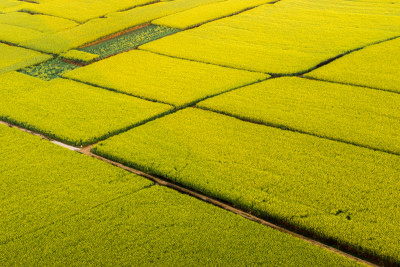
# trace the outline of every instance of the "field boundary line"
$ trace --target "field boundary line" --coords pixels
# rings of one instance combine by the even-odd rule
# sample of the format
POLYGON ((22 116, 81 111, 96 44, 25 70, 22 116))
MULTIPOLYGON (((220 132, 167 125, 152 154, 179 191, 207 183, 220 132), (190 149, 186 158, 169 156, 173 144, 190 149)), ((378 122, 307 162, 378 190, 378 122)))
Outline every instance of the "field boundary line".
MULTIPOLYGON (((361 47, 359 47, 352 49, 340 54, 325 60, 310 68, 309 69, 292 73, 281 73, 265 72, 257 71, 246 69, 220 64, 213 63, 199 60, 170 55, 164 53, 153 51, 149 49, 142 48, 142 46, 140 46, 136 49, 149 52, 156 54, 173 58, 178 59, 201 63, 218 66, 233 69, 257 73, 269 74, 273 77, 286 77, 301 76, 307 74, 312 71, 322 67, 342 57, 365 48, 399 38, 400 38, 400 34, 396 36, 374 42, 361 47)), ((188 29, 181 31, 182 33, 188 29)), ((374 89, 379 89, 377 88, 371 88, 374 89)), ((266 3, 262 5, 267 5, 266 3)), ((281 1, 276 1, 279 2, 281 1)))
MULTIPOLYGON (((198 60, 185 58, 176 56, 169 55, 158 52, 157 52, 150 50, 141 48, 141 46, 140 46, 136 49, 143 51, 149 52, 155 54, 172 58, 177 59, 195 62, 205 64, 217 66, 226 68, 244 71, 255 73, 267 74, 272 76, 275 77, 282 76, 284 75, 272 74, 270 73, 257 71, 239 68, 234 67, 225 65, 212 63, 198 60)), ((185 31, 180 31, 183 32, 185 31)))
MULTIPOLYGON (((89 145, 81 148, 68 145, 61 142, 51 140, 51 139, 41 134, 0 120, 0 124, 2 124, 31 134, 40 137, 57 145, 79 153, 102 161, 109 164, 153 181, 157 185, 164 186, 176 191, 190 196, 228 211, 236 214, 242 217, 292 236, 313 245, 330 251, 334 253, 350 259, 356 262, 371 266, 379 266, 371 261, 363 259, 355 255, 350 254, 344 251, 329 245, 291 230, 262 218, 256 216, 247 211, 237 208, 232 205, 212 197, 208 196, 196 191, 171 182, 164 178, 151 175, 118 162, 110 160, 104 157, 95 154, 91 152, 93 145, 89 145)), ((39 228, 9 240, 5 243, 11 242, 16 239, 20 238, 31 233, 36 232, 56 223, 83 213, 87 211, 86 210, 73 214, 67 217, 50 223, 39 228)), ((133 192, 94 206, 89 209, 89 210, 137 192, 138 191, 133 192)), ((149 187, 146 187, 139 190, 140 191, 149 187)))
POLYGON ((376 45, 393 40, 400 38, 400 35, 398 35, 396 36, 370 43, 364 46, 355 48, 347 51, 334 57, 328 59, 305 71, 300 72, 296 75, 303 75, 313 71, 326 65, 336 60, 354 52, 361 50, 368 47, 376 45))
POLYGON ((364 85, 361 85, 350 83, 336 81, 323 79, 299 75, 298 77, 305 79, 316 81, 326 82, 336 84, 352 86, 365 88, 368 89, 380 91, 387 92, 387 93, 400 94, 400 92, 397 92, 392 90, 375 87, 368 86, 364 85))
POLYGON ((389 154, 397 156, 400 156, 400 154, 392 151, 376 148, 352 142, 331 137, 324 136, 315 134, 288 126, 283 124, 279 124, 268 122, 262 122, 231 114, 227 112, 219 111, 209 108, 201 106, 193 106, 196 108, 215 113, 219 114, 240 120, 246 122, 261 125, 266 127, 270 127, 292 132, 302 134, 332 141, 342 143, 359 147, 375 151, 389 154))

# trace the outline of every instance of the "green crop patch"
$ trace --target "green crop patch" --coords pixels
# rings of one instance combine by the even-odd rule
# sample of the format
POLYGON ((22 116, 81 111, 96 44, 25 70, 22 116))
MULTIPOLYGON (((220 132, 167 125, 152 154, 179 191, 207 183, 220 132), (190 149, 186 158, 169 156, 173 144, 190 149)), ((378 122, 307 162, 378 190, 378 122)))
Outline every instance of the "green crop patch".
POLYGON ((367 47, 358 51, 353 52, 326 65, 313 71, 305 76, 326 80, 350 84, 372 87, 390 91, 400 93, 400 78, 399 74, 400 66, 400 38, 398 38, 393 40, 384 42, 379 44, 367 47))
POLYGON ((60 32, 43 36, 37 36, 37 38, 31 38, 23 42, 23 46, 37 50, 55 54, 59 54, 97 40, 109 35, 140 25, 145 24, 155 19, 202 5, 222 1, 220 0, 176 0, 172 1, 161 2, 120 12, 116 12, 108 14, 103 17, 93 19, 76 27, 60 32))
POLYGON ((116 200, 38 231, 6 245, 0 247, 3 262, 7 265, 21 264, 26 265, 104 265, 167 266, 218 266, 235 265, 251 266, 260 265, 277 266, 283 264, 293 266, 336 265, 345 266, 358 266, 355 262, 323 249, 223 210, 190 197, 159 186, 149 188, 116 200))
POLYGON ((48 81, 57 78, 61 77, 61 75, 69 71, 77 68, 78 66, 68 63, 58 58, 57 58, 42 63, 37 65, 31 66, 25 68, 20 70, 19 72, 44 80, 48 81))
POLYGON ((146 124, 97 144, 94 148, 93 152, 149 173, 161 176, 183 185, 249 210, 261 216, 267 216, 293 225, 299 228, 340 243, 400 263, 399 237, 400 226, 396 222, 400 220, 400 210, 397 204, 398 199, 400 168, 400 157, 385 153, 306 135, 242 121, 231 117, 203 110, 188 108, 146 124))
POLYGON ((27 49, 0 43, 0 56, 1 54, 0 63, 0 74, 3 73, 23 68, 27 66, 36 64, 47 60, 53 57, 49 56, 51 55, 46 55, 38 52, 27 49))
POLYGON ((3 245, 14 239, 37 230, 53 223, 117 198, 137 191, 153 184, 149 181, 105 163, 55 145, 30 134, 0 124, 0 243, 0 256, 2 264, 5 264, 3 245))
POLYGON ((14 123, 26 128, 40 132, 48 136, 73 145, 83 145, 95 142, 171 110, 171 106, 152 102, 94 87, 85 84, 63 79, 55 79, 51 81, 45 81, 17 72, 10 72, 0 76, 0 119, 14 123))
POLYGON ((249 0, 245 1, 241 0, 230 0, 201 6, 181 12, 173 14, 156 20, 152 23, 171 27, 175 28, 185 29, 203 24, 204 23, 223 17, 232 15, 250 8, 270 2, 272 0, 249 0))
POLYGON ((70 72, 63 76, 85 82, 117 90, 129 94, 178 106, 183 106, 211 95, 219 93, 254 82, 268 78, 268 75, 227 68, 163 56, 143 51, 135 50, 120 54, 70 72))
POLYGON ((138 46, 172 34, 177 32, 180 30, 162 26, 154 25, 150 25, 127 33, 123 34, 111 39, 92 45, 79 49, 79 50, 93 54, 98 54, 100 59, 128 50, 138 47, 138 46))
POLYGON ((364 7, 371 7, 370 3, 341 0, 335 1, 309 1, 293 0, 291 1, 280 1, 272 5, 267 4, 228 18, 221 19, 190 30, 181 32, 144 45, 139 48, 172 56, 243 69, 276 74, 297 74, 306 72, 323 62, 336 56, 354 49, 379 41, 400 35, 400 21, 397 15, 384 15, 388 13, 400 12, 400 5, 386 3, 379 5, 386 8, 379 12, 359 12, 364 7))
POLYGON ((227 114, 247 120, 308 133, 315 135, 343 141, 393 153, 400 154, 400 95, 396 94, 358 87, 297 78, 279 78, 245 87, 207 100, 199 103, 200 107, 227 114))

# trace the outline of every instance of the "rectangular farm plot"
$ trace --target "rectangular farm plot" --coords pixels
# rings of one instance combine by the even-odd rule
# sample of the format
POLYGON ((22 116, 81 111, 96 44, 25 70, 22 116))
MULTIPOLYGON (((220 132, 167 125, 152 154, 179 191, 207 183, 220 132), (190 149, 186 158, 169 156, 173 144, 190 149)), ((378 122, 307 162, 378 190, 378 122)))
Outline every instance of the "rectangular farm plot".
POLYGON ((55 145, 38 137, 4 125, 0 125, 0 252, 1 263, 5 264, 3 245, 14 239, 35 231, 56 222, 114 199, 137 191, 152 185, 150 181, 105 163, 55 145))
POLYGON ((48 136, 73 145, 83 145, 91 143, 128 128, 171 110, 171 106, 152 102, 90 86, 85 84, 63 79, 55 79, 49 82, 17 72, 11 72, 0 76, 0 119, 14 123, 26 128, 40 132, 48 136))
POLYGON ((195 62, 168 57, 143 51, 135 50, 120 54, 81 68, 68 72, 64 76, 73 79, 109 88, 129 94, 178 106, 183 106, 199 100, 211 95, 219 93, 241 86, 268 78, 269 76, 265 74, 250 72, 195 62))
POLYGON ((298 266, 325 265, 360 266, 352 261, 325 249, 312 245, 301 240, 256 223, 196 199, 159 186, 154 186, 107 203, 88 211, 57 223, 4 245, 0 245, 0 254, 4 263, 8 265, 20 264, 25 265, 78 265, 161 266, 205 266, 212 265, 223 266, 240 264, 244 266, 266 265, 277 266, 283 262, 287 265, 298 266))
MULTIPOLYGON (((243 69, 274 74, 299 74, 310 70, 322 62, 353 49, 359 48, 372 43, 400 35, 400 21, 397 16, 385 16, 374 13, 353 13, 353 9, 359 11, 360 8, 342 7, 342 3, 350 1, 331 1, 325 5, 321 6, 314 2, 306 4, 296 1, 281 1, 271 5, 267 4, 231 17, 208 23, 199 27, 178 33, 141 46, 141 49, 172 56, 243 69)), ((395 6, 387 3, 387 9, 394 8, 400 12, 400 6, 395 6)))
POLYGON ((23 48, 8 45, 0 43, 0 56, 1 54, 0 63, 0 74, 3 73, 23 68, 27 66, 36 64, 47 60, 53 57, 52 56, 44 54, 38 52, 23 48))
POLYGON ((376 88, 394 92, 400 93, 400 38, 398 38, 393 40, 367 47, 344 56, 330 63, 307 74, 305 76, 319 79, 364 86, 376 88))
POLYGON ((360 145, 393 153, 400 154, 400 95, 386 92, 359 87, 310 80, 299 78, 279 78, 241 88, 225 94, 200 102, 198 106, 247 120, 308 133, 315 135, 360 145))
POLYGON ((242 121, 234 118, 211 112, 192 108, 188 108, 146 124, 97 144, 94 148, 93 152, 153 174, 165 177, 175 182, 249 210, 262 216, 272 217, 318 235, 400 263, 400 253, 398 249, 400 226, 394 222, 400 221, 400 212, 397 193, 400 189, 398 178, 400 174, 400 157, 385 153, 306 135, 242 121))
POLYGON ((230 0, 228 1, 220 2, 202 6, 191 9, 165 17, 156 20, 151 23, 170 27, 174 28, 185 29, 199 25, 222 17, 231 15, 259 5, 271 2, 271 0, 250 0, 246 1, 240 0, 230 0))

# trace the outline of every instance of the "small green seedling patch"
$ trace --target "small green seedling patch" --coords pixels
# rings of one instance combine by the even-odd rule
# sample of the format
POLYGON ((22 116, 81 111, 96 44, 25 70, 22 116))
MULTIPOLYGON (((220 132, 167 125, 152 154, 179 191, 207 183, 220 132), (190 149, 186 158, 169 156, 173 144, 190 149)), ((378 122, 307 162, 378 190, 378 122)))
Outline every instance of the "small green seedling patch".
POLYGON ((19 72, 35 77, 39 78, 43 80, 49 81, 53 79, 61 77, 61 75, 71 70, 78 68, 76 65, 68 63, 64 61, 59 58, 57 58, 42 63, 34 66, 27 67, 23 69, 19 70, 19 72))
POLYGON ((139 27, 138 29, 116 36, 115 38, 107 39, 104 41, 80 48, 79 50, 93 54, 99 55, 99 59, 107 57, 127 50, 133 49, 141 45, 155 40, 172 34, 177 32, 180 30, 172 28, 163 26, 153 25, 147 25, 149 26, 139 27))

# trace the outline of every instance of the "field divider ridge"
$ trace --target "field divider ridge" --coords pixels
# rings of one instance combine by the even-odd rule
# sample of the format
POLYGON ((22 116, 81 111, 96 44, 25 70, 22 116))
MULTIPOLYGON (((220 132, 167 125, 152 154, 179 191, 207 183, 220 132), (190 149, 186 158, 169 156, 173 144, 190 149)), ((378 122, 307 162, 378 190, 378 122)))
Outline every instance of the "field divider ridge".
MULTIPOLYGON (((176 191, 190 196, 228 211, 236 214, 244 218, 255 222, 292 236, 315 246, 326 249, 332 252, 366 265, 369 266, 380 266, 373 262, 375 259, 367 260, 355 255, 351 254, 315 239, 294 231, 283 225, 281 226, 277 224, 260 217, 258 217, 245 210, 237 208, 230 204, 223 201, 206 195, 194 190, 169 181, 165 178, 152 175, 146 173, 123 164, 92 153, 91 151, 94 144, 82 147, 76 147, 57 141, 52 140, 44 135, 7 122, 1 121, 0 119, 0 124, 2 124, 25 132, 39 137, 54 144, 76 152, 99 160, 132 173, 153 181, 155 185, 165 186, 176 191)), ((7 241, 7 243, 27 235, 38 231, 56 223, 86 212, 90 210, 132 194, 138 192, 136 191, 118 197, 103 203, 98 204, 88 209, 56 221, 55 221, 7 241)), ((142 190, 150 187, 146 187, 141 189, 142 190)))
POLYGON ((374 90, 388 92, 386 93, 400 94, 400 92, 398 92, 386 89, 374 87, 363 85, 356 84, 343 82, 329 80, 306 76, 300 75, 298 77, 305 79, 316 81, 326 82, 335 84, 346 85, 354 86, 374 90))
MULTIPOLYGON (((257 71, 240 68, 238 68, 226 65, 221 64, 217 64, 204 61, 191 59, 180 57, 169 55, 162 53, 157 52, 141 48, 141 46, 140 46, 136 49, 143 51, 149 52, 155 54, 172 58, 177 59, 195 62, 211 65, 237 70, 246 71, 254 73, 259 73, 271 75, 273 77, 278 77, 283 76, 283 75, 257 71)), ((180 31, 182 32, 186 31, 184 30, 185 31, 180 31)))
POLYGON ((400 37, 398 34, 397 36, 396 36, 370 43, 361 47, 358 47, 354 49, 349 50, 345 52, 334 57, 328 59, 305 71, 300 72, 296 75, 303 75, 322 67, 342 57, 352 53, 363 49, 371 46, 379 44, 396 39, 400 37))
POLYGON ((376 148, 365 145, 336 138, 330 137, 314 134, 310 132, 305 131, 281 124, 279 124, 268 122, 262 122, 239 116, 234 115, 227 112, 225 112, 214 110, 210 108, 204 107, 199 107, 195 106, 195 108, 197 108, 215 113, 216 113, 234 118, 242 121, 256 124, 261 125, 267 127, 271 127, 279 129, 296 133, 303 134, 315 137, 332 141, 337 142, 343 143, 376 151, 386 153, 397 156, 400 156, 400 153, 396 153, 392 151, 381 149, 376 148))

